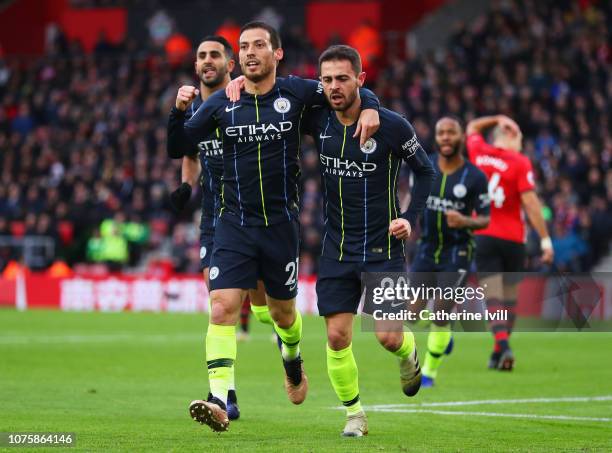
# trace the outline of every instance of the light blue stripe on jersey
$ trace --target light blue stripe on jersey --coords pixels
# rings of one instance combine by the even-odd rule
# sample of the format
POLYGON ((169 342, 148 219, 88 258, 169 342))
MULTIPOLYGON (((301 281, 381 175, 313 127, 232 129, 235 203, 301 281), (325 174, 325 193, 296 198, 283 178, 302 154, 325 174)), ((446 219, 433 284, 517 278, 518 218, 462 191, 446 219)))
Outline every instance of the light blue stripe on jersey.
MULTIPOLYGON (((326 178, 322 175, 322 180, 324 185, 325 197, 325 214, 324 223, 327 227, 328 219, 328 198, 326 182, 326 178)), ((323 255, 325 247, 327 234, 327 228, 325 228, 325 232, 323 240, 322 250, 321 254, 323 255)), ((325 137, 330 124, 330 119, 328 115, 327 124, 323 133, 325 137)), ((325 140, 321 140, 321 154, 325 153, 324 152, 325 140)))
POLYGON ((461 178, 460 183, 463 184, 466 178, 468 172, 468 168, 467 165, 466 165, 462 174, 461 178))
MULTIPOLYGON (((234 163, 235 175, 237 186, 237 192, 239 204, 241 222, 241 226, 245 225, 244 224, 244 211, 242 207, 241 200, 240 188, 238 172, 237 167, 237 149, 234 143, 234 163)), ((234 113, 236 109, 234 108, 232 111, 232 126, 236 125, 235 124, 235 118, 234 113)), ((235 107, 235 103, 234 101, 232 107, 235 107)))
MULTIPOLYGON (((287 169, 286 160, 286 141, 287 140, 283 139, 283 159, 284 181, 284 188, 285 204, 285 208, 289 221, 291 218, 288 208, 287 185, 287 177, 286 173, 287 169)), ((279 88, 277 88, 278 94, 280 99, 282 97, 279 88)), ((285 114, 281 112, 283 121, 285 120, 285 114)))

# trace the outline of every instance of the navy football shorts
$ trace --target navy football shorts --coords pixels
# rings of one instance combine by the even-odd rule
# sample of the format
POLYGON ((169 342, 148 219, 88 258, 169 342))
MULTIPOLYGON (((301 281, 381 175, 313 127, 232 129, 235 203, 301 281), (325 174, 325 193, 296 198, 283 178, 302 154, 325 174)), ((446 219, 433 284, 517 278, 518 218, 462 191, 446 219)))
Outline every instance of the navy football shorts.
POLYGON ((217 221, 213 250, 210 263, 209 276, 211 290, 232 288, 241 289, 256 289, 258 279, 263 281, 267 295, 275 299, 286 300, 295 298, 297 293, 299 246, 299 223, 295 220, 265 227, 256 226, 248 227, 226 220, 222 217, 217 221))
POLYGON ((503 279, 505 284, 516 284, 522 280, 526 255, 525 244, 489 236, 480 235, 476 237, 477 250, 476 257, 476 265, 479 278, 481 278, 500 273, 503 273, 503 279))
POLYGON ((206 218, 201 220, 200 235, 200 264, 201 270, 203 270, 210 267, 210 262, 213 249, 215 228, 211 225, 213 225, 212 221, 208 222, 206 218))
POLYGON ((338 313, 357 313, 362 293, 361 280, 361 274, 366 272, 373 273, 400 273, 405 272, 405 263, 403 258, 371 262, 353 262, 339 261, 322 256, 319 259, 319 268, 316 286, 318 311, 321 316, 326 316, 338 313))

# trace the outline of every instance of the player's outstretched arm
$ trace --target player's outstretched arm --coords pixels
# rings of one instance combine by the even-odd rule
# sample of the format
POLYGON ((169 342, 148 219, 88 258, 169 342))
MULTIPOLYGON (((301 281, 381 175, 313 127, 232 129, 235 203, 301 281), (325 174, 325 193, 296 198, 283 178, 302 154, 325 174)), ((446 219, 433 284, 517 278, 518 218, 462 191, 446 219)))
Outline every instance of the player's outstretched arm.
MULTIPOLYGON (((361 87, 359 91, 361 102, 361 112, 353 138, 359 137, 361 147, 366 141, 376 133, 380 127, 380 117, 379 115, 380 103, 376 95, 368 89, 361 87)), ((321 105, 327 105, 327 99, 324 93, 323 87, 320 81, 308 79, 303 79, 291 76, 290 79, 292 83, 296 85, 298 91, 301 91, 306 106, 311 107, 321 105)))
MULTIPOLYGON (((362 110, 358 121, 356 130, 353 136, 355 138, 360 137, 360 147, 373 135, 377 132, 380 126, 380 119, 378 111, 380 107, 379 101, 375 94, 369 90, 364 88, 360 88, 360 97, 362 101, 362 110)), ((319 81, 292 76, 288 79, 305 102, 306 107, 310 108, 327 104, 322 85, 319 81)), ((231 102, 238 102, 240 98, 240 93, 245 84, 245 76, 239 76, 227 85, 225 91, 226 95, 231 102)))
POLYGON ((541 241, 542 257, 542 262, 550 265, 554 259, 554 252, 551 239, 549 235, 546 223, 542 214, 542 205, 535 191, 531 190, 521 193, 521 201, 530 223, 539 235, 541 241))

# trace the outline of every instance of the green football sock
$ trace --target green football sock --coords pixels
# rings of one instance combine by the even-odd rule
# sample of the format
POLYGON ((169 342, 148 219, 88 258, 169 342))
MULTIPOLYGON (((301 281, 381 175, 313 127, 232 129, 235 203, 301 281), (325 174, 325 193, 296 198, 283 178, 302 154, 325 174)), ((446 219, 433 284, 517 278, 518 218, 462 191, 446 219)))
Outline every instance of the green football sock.
POLYGON ((272 325, 273 321, 270 314, 268 305, 259 306, 251 304, 251 310, 256 319, 261 323, 266 324, 272 325))
POLYGON ((352 350, 352 344, 346 348, 339 351, 334 351, 327 344, 327 368, 329 377, 335 392, 342 403, 346 408, 347 415, 352 415, 362 411, 359 395, 358 378, 358 371, 352 350))
POLYGON ((206 355, 209 379, 210 390, 213 395, 225 403, 227 400, 227 395, 233 376, 233 366, 236 356, 237 351, 236 342, 236 330, 235 326, 228 326, 209 324, 208 331, 206 338, 206 355))
POLYGON ((436 377, 438 369, 443 359, 444 353, 451 339, 451 328, 450 324, 443 326, 438 326, 432 323, 428 337, 428 349, 422 371, 424 375, 432 378, 436 377))
POLYGON ((405 358, 412 353, 415 347, 415 339, 414 334, 410 331, 403 333, 403 342, 399 349, 392 353, 400 358, 405 358))
POLYGON ((290 327, 285 329, 280 327, 275 323, 273 325, 275 330, 282 342, 282 357, 286 360, 291 360, 297 358, 300 352, 299 346, 302 336, 302 320, 300 312, 296 310, 296 317, 294 322, 290 327))

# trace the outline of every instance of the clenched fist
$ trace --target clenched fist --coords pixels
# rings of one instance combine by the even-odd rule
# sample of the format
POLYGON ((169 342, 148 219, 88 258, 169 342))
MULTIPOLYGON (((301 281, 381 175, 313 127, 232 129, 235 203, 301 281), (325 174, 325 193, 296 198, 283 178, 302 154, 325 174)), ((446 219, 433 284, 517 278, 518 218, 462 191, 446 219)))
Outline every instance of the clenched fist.
POLYGON ((411 226, 409 222, 405 219, 401 218, 396 218, 390 223, 389 228, 389 233, 399 240, 406 239, 410 236, 411 232, 411 226))
POLYGON ((199 89, 193 86, 185 85, 179 88, 176 99, 176 103, 175 105, 178 110, 185 111, 193 101, 199 94, 199 89))

